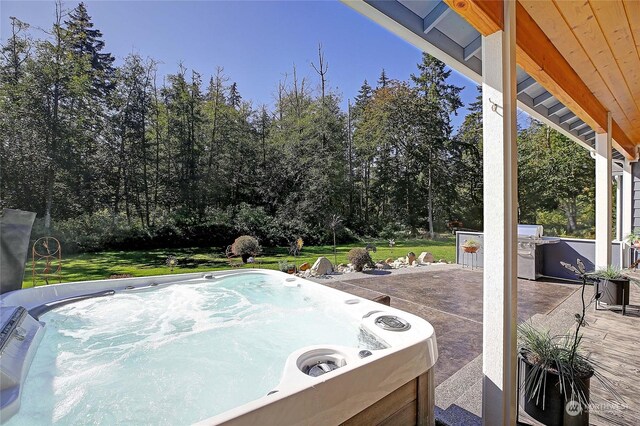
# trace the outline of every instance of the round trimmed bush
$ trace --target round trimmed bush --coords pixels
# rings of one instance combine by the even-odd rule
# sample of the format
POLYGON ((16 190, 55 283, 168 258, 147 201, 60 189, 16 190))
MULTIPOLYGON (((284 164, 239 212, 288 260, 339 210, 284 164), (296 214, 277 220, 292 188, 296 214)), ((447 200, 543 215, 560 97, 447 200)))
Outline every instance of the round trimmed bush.
POLYGON ((353 266, 356 271, 362 271, 365 266, 369 266, 373 264, 372 259, 368 251, 364 248, 353 248, 348 252, 347 257, 349 261, 353 266))
POLYGON ((244 263, 246 263, 250 256, 255 256, 260 253, 261 249, 257 239, 251 236, 244 235, 237 238, 232 245, 231 250, 234 255, 241 256, 244 263))

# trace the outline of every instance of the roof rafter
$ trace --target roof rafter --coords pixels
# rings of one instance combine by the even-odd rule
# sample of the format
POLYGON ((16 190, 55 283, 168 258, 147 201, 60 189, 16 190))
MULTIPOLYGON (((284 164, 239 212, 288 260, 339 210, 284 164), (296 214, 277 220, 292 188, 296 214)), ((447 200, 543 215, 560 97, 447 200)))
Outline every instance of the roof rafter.
POLYGON ((424 18, 423 25, 423 29, 424 33, 428 33, 432 29, 448 14, 452 10, 441 0, 432 11, 424 18))
POLYGON ((479 36, 476 38, 467 45, 464 47, 463 52, 464 60, 467 61, 478 52, 481 50, 482 42, 482 36, 479 36))

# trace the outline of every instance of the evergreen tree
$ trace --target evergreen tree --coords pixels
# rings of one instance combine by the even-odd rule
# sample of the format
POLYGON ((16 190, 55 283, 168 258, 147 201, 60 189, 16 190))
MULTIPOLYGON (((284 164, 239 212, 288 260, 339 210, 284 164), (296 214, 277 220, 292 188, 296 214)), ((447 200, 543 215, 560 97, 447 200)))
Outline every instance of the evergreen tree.
POLYGON ((387 77, 385 69, 383 68, 381 72, 380 76, 377 83, 377 87, 380 88, 385 88, 387 85, 389 81, 388 77, 387 77))
POLYGON ((416 75, 412 74, 411 78, 420 96, 418 107, 418 119, 420 123, 420 132, 421 144, 418 150, 421 162, 424 166, 418 183, 427 193, 426 213, 430 236, 434 237, 434 222, 436 215, 434 198, 438 196, 443 197, 441 216, 451 216, 450 206, 445 200, 451 197, 455 191, 452 182, 450 158, 449 154, 452 128, 450 122, 450 115, 455 114, 462 105, 459 94, 462 88, 447 83, 447 78, 451 75, 451 70, 446 70, 445 64, 427 53, 423 53, 422 62, 417 66, 420 73, 416 75))
POLYGON ((229 90, 228 101, 229 105, 236 109, 240 107, 241 101, 241 97, 238 90, 236 81, 234 84, 233 82, 229 88, 229 90))
POLYGON ((80 56, 87 56, 91 69, 91 75, 94 89, 96 93, 104 97, 114 88, 115 84, 113 80, 115 75, 115 69, 113 66, 115 59, 110 53, 102 52, 106 43, 102 40, 103 34, 98 30, 93 28, 94 25, 87 11, 85 4, 82 1, 69 15, 69 19, 65 21, 66 31, 68 32, 67 41, 70 51, 80 56))
POLYGON ((373 95, 373 90, 365 79, 358 92, 358 94, 355 98, 355 102, 353 110, 353 114, 356 121, 361 114, 362 114, 368 103, 371 99, 373 95))
POLYGON ((453 199, 451 216, 451 220, 463 221, 465 228, 482 229, 483 201, 483 171, 482 152, 483 148, 482 103, 481 86, 477 86, 478 95, 476 100, 468 105, 468 112, 455 138, 452 148, 452 159, 456 164, 453 170, 455 174, 454 182, 456 186, 457 196, 453 199))

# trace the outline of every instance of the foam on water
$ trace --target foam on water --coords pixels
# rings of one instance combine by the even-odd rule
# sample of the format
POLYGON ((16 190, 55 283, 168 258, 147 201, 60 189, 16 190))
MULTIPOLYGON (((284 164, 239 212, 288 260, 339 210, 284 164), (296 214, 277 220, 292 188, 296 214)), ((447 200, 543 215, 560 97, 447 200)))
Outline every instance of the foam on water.
POLYGON ((178 284, 146 292, 117 293, 113 296, 86 300, 61 307, 42 316, 46 330, 25 383, 20 411, 7 425, 70 424, 186 424, 212 416, 265 395, 278 384, 287 355, 306 345, 329 344, 369 348, 371 343, 360 336, 359 322, 345 312, 344 308, 313 288, 284 286, 282 278, 248 272, 212 281, 178 284))

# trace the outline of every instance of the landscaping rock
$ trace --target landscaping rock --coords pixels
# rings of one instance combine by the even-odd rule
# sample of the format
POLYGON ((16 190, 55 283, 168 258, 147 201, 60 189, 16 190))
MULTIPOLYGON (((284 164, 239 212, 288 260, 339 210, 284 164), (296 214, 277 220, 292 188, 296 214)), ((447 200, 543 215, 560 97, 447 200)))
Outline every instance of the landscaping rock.
POLYGON ((333 271, 333 266, 331 262, 325 257, 319 257, 316 261, 311 268, 311 273, 316 276, 325 275, 333 271))
POLYGON ((393 264, 394 260, 394 259, 390 257, 386 259, 385 262, 385 263, 389 264, 393 264))
POLYGON ((309 269, 310 269, 311 266, 307 261, 299 266, 299 271, 305 271, 309 269))
POLYGON ((418 262, 421 263, 431 263, 435 262, 434 255, 429 252, 422 252, 418 258, 418 262))
POLYGON ((384 262, 379 262, 375 264, 376 269, 391 269, 391 267, 388 263, 384 262))
POLYGON ((311 271, 310 269, 306 269, 308 270, 298 272, 296 275, 303 278, 309 278, 311 275, 311 271))
POLYGON ((446 259, 441 259, 440 258, 439 263, 443 263, 447 264, 448 263, 446 259))

